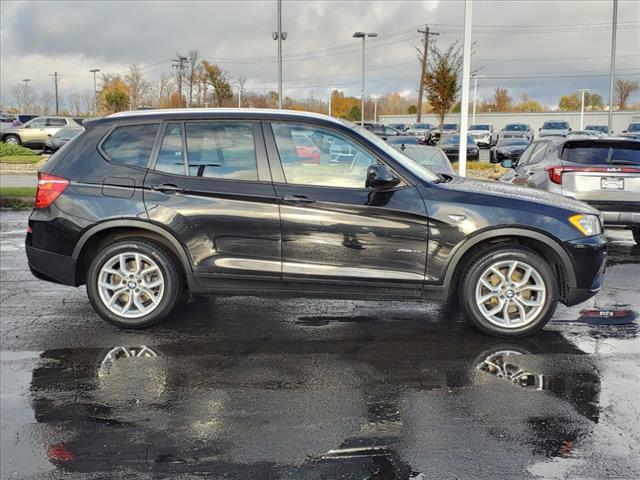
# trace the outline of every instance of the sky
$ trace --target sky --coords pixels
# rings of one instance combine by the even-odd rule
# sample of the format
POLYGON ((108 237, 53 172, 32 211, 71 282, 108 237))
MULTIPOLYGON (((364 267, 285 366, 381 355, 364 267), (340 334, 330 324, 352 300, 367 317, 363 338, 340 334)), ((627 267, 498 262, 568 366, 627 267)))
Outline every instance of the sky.
MULTIPOLYGON (((157 80, 162 73, 171 74, 171 57, 196 49, 201 56, 222 66, 234 80, 241 76, 247 76, 246 89, 262 92, 277 90, 277 44, 270 36, 277 28, 276 0, 254 1, 112 1, 2 0, 0 7, 0 92, 4 103, 11 100, 11 88, 25 78, 31 78, 30 88, 53 91, 52 73, 61 73, 60 90, 61 94, 92 90, 91 68, 99 68, 103 72, 126 72, 130 64, 138 64, 147 79, 157 80)), ((464 4, 463 0, 405 1, 283 0, 283 29, 288 35, 283 44, 283 94, 298 98, 312 96, 325 99, 331 86, 359 97, 361 68, 361 40, 352 38, 353 31, 378 32, 378 38, 366 40, 366 93, 378 95, 393 91, 415 97, 420 73, 415 47, 422 42, 417 29, 427 25, 440 35, 431 37, 441 47, 462 39, 464 4)), ((474 0, 472 70, 479 71, 478 98, 491 98, 496 86, 506 87, 515 100, 524 93, 548 106, 556 106, 560 96, 587 87, 607 98, 611 36, 612 0, 474 0)), ((616 71, 620 78, 640 80, 640 0, 619 0, 616 71)), ((640 102, 640 94, 635 94, 631 102, 640 102)))

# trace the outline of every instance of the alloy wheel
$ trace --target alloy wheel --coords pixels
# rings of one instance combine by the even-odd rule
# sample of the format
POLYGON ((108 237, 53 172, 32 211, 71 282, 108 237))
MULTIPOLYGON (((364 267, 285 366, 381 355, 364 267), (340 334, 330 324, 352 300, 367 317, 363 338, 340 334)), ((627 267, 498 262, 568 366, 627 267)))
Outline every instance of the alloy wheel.
POLYGON ((532 266, 522 261, 512 260, 506 260, 491 264, 480 276, 475 289, 475 301, 481 313, 486 320, 497 326, 510 329, 522 327, 531 323, 540 315, 544 307, 547 295, 546 286, 540 273, 532 266))
POLYGON ((106 261, 100 270, 98 277, 98 289, 100 298, 107 309, 118 316, 131 319, 138 318, 147 315, 157 308, 163 297, 165 289, 165 282, 162 272, 157 263, 145 254, 134 252, 127 252, 115 255, 106 261))

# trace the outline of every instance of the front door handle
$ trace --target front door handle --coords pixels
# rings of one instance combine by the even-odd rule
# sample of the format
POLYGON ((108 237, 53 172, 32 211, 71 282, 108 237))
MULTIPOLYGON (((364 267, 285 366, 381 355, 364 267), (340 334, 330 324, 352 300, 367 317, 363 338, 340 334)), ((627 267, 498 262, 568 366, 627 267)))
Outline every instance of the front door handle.
POLYGON ((184 192, 184 188, 179 187, 173 184, 162 184, 160 185, 152 185, 152 190, 157 191, 159 191, 165 193, 177 193, 184 192))
POLYGON ((287 195, 283 197, 282 196, 282 201, 289 203, 315 203, 315 200, 307 197, 303 195, 287 195))

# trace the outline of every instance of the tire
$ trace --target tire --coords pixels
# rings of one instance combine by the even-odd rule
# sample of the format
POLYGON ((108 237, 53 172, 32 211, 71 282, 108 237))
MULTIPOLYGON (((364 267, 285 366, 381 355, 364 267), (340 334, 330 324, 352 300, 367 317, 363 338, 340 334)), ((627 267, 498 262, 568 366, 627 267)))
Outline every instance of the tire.
POLYGON ((559 297, 559 287, 554 271, 545 259, 536 253, 519 245, 492 249, 481 254, 472 261, 461 281, 460 296, 460 303, 465 314, 474 326, 484 332, 497 337, 521 337, 529 335, 543 328, 555 312, 559 297), (495 266, 506 282, 510 268, 515 264, 511 274, 511 281, 506 284, 495 274, 490 269, 495 266), (525 284, 518 288, 519 281, 524 279, 529 268, 531 269, 525 284), (487 283, 493 290, 486 288, 487 283), (482 298, 488 299, 481 303, 482 298))
POLYGON ((95 311, 106 321, 118 327, 132 329, 143 328, 158 323, 170 313, 177 303, 180 291, 180 277, 177 266, 168 253, 156 243, 148 240, 131 238, 114 242, 101 250, 94 259, 89 267, 87 274, 86 288, 89 299, 95 311), (115 288, 105 288, 104 285, 113 285, 115 288), (109 300, 114 304, 112 308, 108 306, 109 300), (126 276, 129 283, 122 284, 126 276), (150 272, 139 274, 140 270, 150 272), (125 265, 124 271, 121 264, 125 265))
POLYGON ((633 228, 632 231, 633 238, 636 244, 636 245, 640 245, 640 228, 633 228))
POLYGON ((8 135, 4 137, 3 142, 3 143, 13 145, 21 145, 21 142, 19 137, 15 135, 8 135))

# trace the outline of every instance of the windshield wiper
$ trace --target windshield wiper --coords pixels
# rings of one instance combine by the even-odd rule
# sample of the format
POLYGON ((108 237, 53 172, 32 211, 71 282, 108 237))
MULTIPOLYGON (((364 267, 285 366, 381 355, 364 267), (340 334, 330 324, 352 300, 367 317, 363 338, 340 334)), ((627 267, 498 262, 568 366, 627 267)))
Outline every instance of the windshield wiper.
POLYGON ((629 160, 620 159, 618 160, 613 160, 609 162, 610 164, 617 165, 637 165, 637 162, 629 160))

